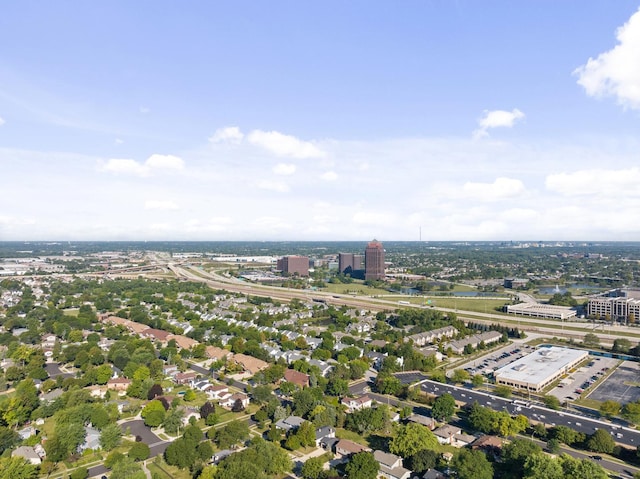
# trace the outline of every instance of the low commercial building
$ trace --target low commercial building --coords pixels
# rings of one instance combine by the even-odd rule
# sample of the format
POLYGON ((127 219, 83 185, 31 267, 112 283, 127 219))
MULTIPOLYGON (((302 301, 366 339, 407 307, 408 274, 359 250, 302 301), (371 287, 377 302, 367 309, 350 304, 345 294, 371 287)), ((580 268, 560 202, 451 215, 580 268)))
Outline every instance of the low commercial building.
POLYGON ((551 319, 567 320, 577 315, 577 311, 570 307, 536 303, 528 303, 526 302, 507 306, 506 311, 510 314, 551 319))
POLYGON ((534 352, 515 361, 497 370, 494 374, 496 384, 505 385, 513 388, 526 390, 534 392, 539 392, 583 361, 589 355, 588 351, 553 346, 540 348, 534 352))

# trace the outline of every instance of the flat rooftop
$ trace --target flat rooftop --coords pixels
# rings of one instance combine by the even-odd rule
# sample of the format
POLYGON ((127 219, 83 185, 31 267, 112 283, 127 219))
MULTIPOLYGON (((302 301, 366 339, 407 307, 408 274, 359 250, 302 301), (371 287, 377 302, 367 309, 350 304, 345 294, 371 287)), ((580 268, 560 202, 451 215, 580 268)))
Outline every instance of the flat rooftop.
POLYGON ((545 381, 555 373, 585 356, 588 355, 588 351, 553 346, 551 347, 542 347, 531 353, 497 370, 493 375, 501 380, 510 379, 519 382, 536 385, 545 381))

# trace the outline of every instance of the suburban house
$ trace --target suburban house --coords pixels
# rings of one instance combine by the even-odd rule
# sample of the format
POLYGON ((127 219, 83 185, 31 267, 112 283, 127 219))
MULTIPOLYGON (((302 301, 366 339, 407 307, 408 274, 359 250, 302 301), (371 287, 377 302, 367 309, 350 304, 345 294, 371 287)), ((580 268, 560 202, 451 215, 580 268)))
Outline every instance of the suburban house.
POLYGON ((229 394, 229 390, 228 386, 224 385, 213 385, 207 389, 207 394, 210 398, 214 400, 218 400, 222 399, 229 394))
POLYGON ((19 446, 11 453, 11 457, 22 457, 27 461, 34 465, 39 465, 42 461, 40 457, 36 452, 32 446, 19 446))
POLYGON ((184 373, 177 373, 173 378, 175 383, 181 385, 188 384, 195 380, 198 375, 198 373, 194 372, 188 372, 184 373))
POLYGON ((264 369, 265 369, 270 365, 266 362, 248 355, 240 354, 233 355, 233 360, 241 366, 247 372, 252 375, 253 375, 264 369))
POLYGON ((82 451, 89 449, 94 450, 100 449, 100 431, 94 428, 89 426, 85 426, 86 435, 84 443, 79 446, 79 450, 82 451))
POLYGON ((131 380, 124 378, 116 378, 110 379, 107 383, 107 389, 122 392, 126 391, 130 384, 131 384, 131 380))
POLYGON ((409 479, 412 472, 402 466, 402 458, 394 454, 384 452, 376 449, 373 454, 375 459, 380 464, 379 475, 380 476, 387 479, 409 479))
POLYGON ((207 346, 205 350, 205 354, 209 359, 218 360, 222 360, 228 356, 232 356, 232 353, 228 350, 224 349, 214 346, 207 346))
MULTIPOLYGON (((283 431, 287 432, 291 430, 296 430, 306 421, 302 418, 297 416, 290 416, 286 418, 278 421, 277 421, 275 425, 277 429, 285 430, 283 431)), ((335 430, 334 433, 335 436, 335 430)))
POLYGON ((235 393, 219 402, 220 406, 224 407, 231 410, 238 399, 244 408, 248 406, 250 401, 248 396, 243 393, 235 393))
POLYGON ((407 417, 406 420, 408 422, 413 422, 424 426, 433 431, 436 427, 436 421, 431 417, 426 416, 414 413, 407 417))
POLYGON ((463 447, 472 443, 476 438, 474 436, 463 434, 460 428, 447 424, 433 431, 433 432, 437 439, 442 444, 448 444, 457 447, 463 447))
POLYGON ((316 447, 320 447, 323 440, 330 438, 335 438, 335 428, 328 426, 317 428, 315 433, 316 437, 316 447))
POLYGON ((350 455, 365 451, 369 452, 371 450, 365 446, 361 445, 349 440, 345 439, 341 439, 335 446, 335 453, 337 458, 341 458, 350 456, 350 455))
POLYGON ((372 407, 372 400, 369 396, 365 395, 360 397, 350 398, 346 397, 341 400, 342 404, 347 407, 349 413, 365 408, 372 407))
POLYGON ((293 384, 301 388, 308 387, 309 385, 309 375, 300 372, 292 369, 286 369, 284 375, 284 380, 293 384))

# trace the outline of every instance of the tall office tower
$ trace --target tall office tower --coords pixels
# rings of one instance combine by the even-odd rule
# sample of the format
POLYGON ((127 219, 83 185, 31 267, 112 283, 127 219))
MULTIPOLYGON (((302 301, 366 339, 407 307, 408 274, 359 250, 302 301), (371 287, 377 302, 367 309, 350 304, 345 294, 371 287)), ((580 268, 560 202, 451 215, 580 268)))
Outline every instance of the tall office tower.
POLYGON ((363 264, 364 266, 364 255, 360 254, 354 254, 353 257, 353 270, 355 271, 359 271, 364 269, 363 264))
POLYGON ((365 280, 375 280, 384 279, 385 277, 384 249, 382 244, 376 240, 374 240, 368 244, 365 250, 365 280))
POLYGON ((342 273, 346 272, 350 272, 354 270, 354 254, 350 253, 339 253, 338 259, 339 263, 339 272, 342 273))
POLYGON ((300 276, 309 276, 309 258, 305 256, 286 256, 277 260, 277 269, 283 272, 290 274, 297 274, 300 276))

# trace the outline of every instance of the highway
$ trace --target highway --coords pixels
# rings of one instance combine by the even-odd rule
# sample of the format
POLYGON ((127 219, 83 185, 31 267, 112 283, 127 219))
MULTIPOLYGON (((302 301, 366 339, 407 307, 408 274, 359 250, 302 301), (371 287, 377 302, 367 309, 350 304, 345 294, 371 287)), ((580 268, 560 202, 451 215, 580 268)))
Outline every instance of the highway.
MULTIPOLYGON (((179 278, 205 283, 215 289, 222 289, 233 292, 251 295, 261 295, 268 296, 281 301, 289 301, 295 298, 308 302, 314 298, 322 300, 328 304, 358 308, 363 308, 373 311, 396 310, 399 306, 397 300, 391 300, 378 297, 354 297, 350 295, 324 292, 283 288, 244 282, 236 278, 227 277, 214 273, 208 273, 200 269, 194 270, 190 267, 175 263, 169 263, 165 266, 179 278)), ((517 327, 521 330, 539 333, 552 336, 560 336, 577 339, 582 339, 588 330, 598 335, 603 344, 609 344, 617 337, 624 337, 628 338, 633 335, 640 335, 640 329, 626 326, 607 327, 606 331, 597 330, 603 326, 598 324, 596 330, 592 323, 584 321, 566 321, 562 323, 552 320, 521 316, 508 316, 493 313, 471 312, 456 309, 430 306, 431 308, 447 313, 454 313, 462 320, 480 323, 499 323, 517 327), (582 328, 586 331, 573 331, 569 328, 582 328)), ((425 308, 421 305, 402 305, 402 307, 425 308)))
POLYGON ((617 443, 635 449, 640 443, 640 431, 621 426, 604 421, 560 410, 554 410, 533 404, 529 407, 521 406, 514 404, 513 399, 506 399, 481 391, 440 383, 425 379, 418 384, 421 389, 425 393, 437 396, 448 392, 459 402, 469 404, 477 401, 479 405, 487 407, 497 411, 504 410, 513 415, 522 414, 532 421, 540 422, 548 426, 564 425, 587 435, 593 434, 598 428, 609 432, 617 443))

